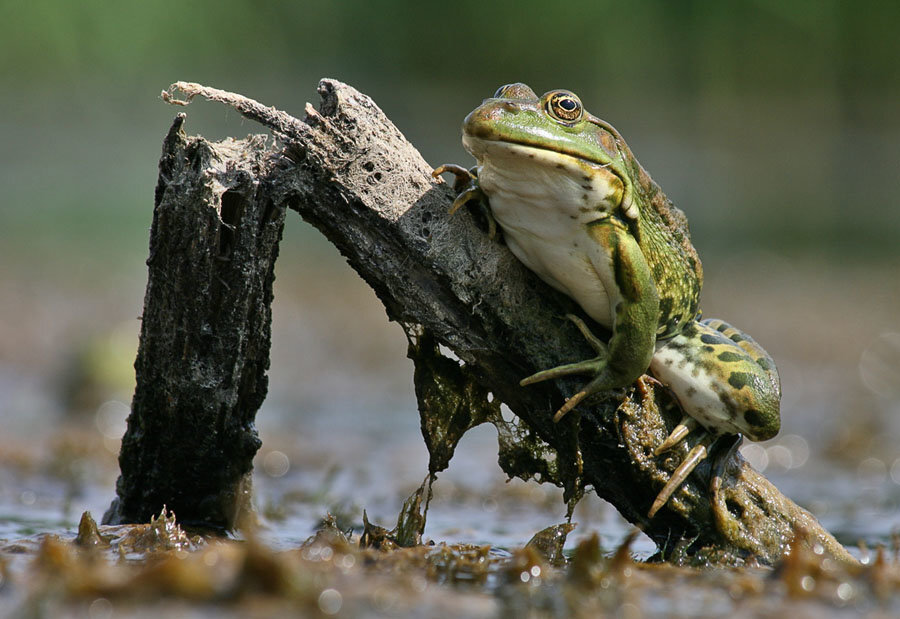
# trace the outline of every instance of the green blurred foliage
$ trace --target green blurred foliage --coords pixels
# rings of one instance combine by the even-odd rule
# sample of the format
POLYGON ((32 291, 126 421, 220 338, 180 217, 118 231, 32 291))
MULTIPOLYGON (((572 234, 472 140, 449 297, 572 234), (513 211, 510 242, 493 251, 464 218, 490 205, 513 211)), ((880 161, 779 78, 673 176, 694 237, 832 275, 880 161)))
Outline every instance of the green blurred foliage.
POLYGON ((522 72, 533 80, 574 79, 578 88, 601 87, 596 82, 624 82, 632 87, 688 92, 707 87, 724 92, 760 89, 793 92, 832 87, 852 94, 857 89, 898 94, 897 27, 900 23, 900 4, 874 1, 796 0, 571 2, 559 6, 543 1, 493 2, 461 0, 446 4, 394 1, 251 2, 236 0, 181 2, 161 1, 35 0, 31 2, 7 2, 0 10, 0 36, 4 49, 0 62, 4 76, 42 80, 75 79, 93 75, 116 81, 136 82, 147 71, 199 68, 203 72, 231 74, 258 73, 262 69, 313 65, 386 79, 423 79, 431 83, 496 81, 498 71, 522 72))
MULTIPOLYGON (((321 76, 337 77, 372 95, 432 163, 470 160, 459 146, 458 125, 466 113, 503 83, 524 80, 540 91, 566 86, 580 94, 592 112, 618 125, 643 163, 691 219, 698 245, 712 250, 744 246, 843 254, 847 246, 866 254, 898 251, 893 240, 900 231, 896 167, 900 157, 900 3, 832 0, 637 1, 501 2, 458 0, 452 3, 347 1, 122 1, 8 0, 0 6, 0 126, 7 138, 0 149, 1 179, 7 198, 0 206, 0 252, 7 256, 70 242, 81 248, 99 229, 111 231, 97 249, 100 264, 127 250, 138 256, 144 249, 159 141, 174 111, 155 99, 160 89, 181 78, 235 90, 299 115, 304 100, 316 101, 315 82, 321 76)), ((194 104, 187 129, 215 137, 257 130, 226 110, 194 104)))

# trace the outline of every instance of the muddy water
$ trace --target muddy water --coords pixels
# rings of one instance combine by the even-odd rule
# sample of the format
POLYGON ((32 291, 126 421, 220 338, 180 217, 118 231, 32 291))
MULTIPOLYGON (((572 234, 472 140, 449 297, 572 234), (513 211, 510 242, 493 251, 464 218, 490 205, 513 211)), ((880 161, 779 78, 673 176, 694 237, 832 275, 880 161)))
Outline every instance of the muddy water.
MULTIPOLYGON (((425 477, 428 456, 420 436, 404 339, 398 327, 387 324, 375 298, 350 274, 340 270, 323 277, 312 268, 299 273, 282 266, 278 281, 271 393, 257 419, 263 446, 256 460, 254 484, 261 526, 254 538, 264 557, 285 574, 322 573, 301 593, 275 588, 266 603, 277 605, 302 597, 315 612, 356 616, 456 612, 460 616, 490 616, 501 611, 541 608, 556 616, 593 612, 715 615, 740 609, 807 608, 838 616, 848 611, 895 608, 894 572, 832 574, 812 560, 778 572, 711 573, 595 563, 590 581, 572 583, 571 568, 554 567, 523 556, 520 550, 537 531, 565 520, 565 507, 558 489, 506 479, 497 465, 494 430, 480 427, 464 438, 449 470, 438 476, 425 535, 430 542, 487 546, 483 573, 457 566, 471 547, 451 547, 442 554, 404 556, 399 566, 350 550, 333 548, 325 570, 320 556, 297 556, 329 512, 342 530, 361 533, 363 508, 371 522, 392 528, 403 501, 425 477), (412 602, 383 602, 400 591, 412 602), (894 583, 877 593, 872 582, 894 583)), ((900 286, 892 268, 786 263, 770 256, 752 257, 757 277, 734 282, 731 272, 749 272, 739 260, 709 272, 704 315, 725 317, 754 335, 778 360, 784 390, 782 434, 771 442, 743 446, 743 455, 789 496, 808 509, 864 562, 875 563, 878 544, 890 549, 900 523, 900 331, 895 322, 900 286), (823 278, 825 273, 849 284, 839 289, 823 278)), ((35 609, 35 596, 49 595, 56 607, 76 615, 112 616, 125 609, 151 612, 157 597, 132 600, 104 579, 82 589, 56 580, 41 590, 34 575, 94 569, 71 543, 84 510, 99 519, 113 497, 117 452, 131 388, 120 367, 131 359, 136 333, 134 302, 105 305, 96 326, 89 300, 71 302, 68 314, 47 332, 46 313, 20 299, 23 321, 15 337, 30 349, 4 347, 0 370, 0 615, 35 609), (62 546, 41 547, 48 534, 59 536, 62 546)), ((577 508, 566 548, 570 556, 596 536, 601 557, 610 557, 631 529, 605 502, 590 494, 577 508)), ((240 616, 245 595, 174 592, 153 581, 167 602, 156 611, 202 616, 225 609, 240 616)), ((150 581, 148 553, 131 555, 129 577, 150 581)), ((245 541, 218 551, 226 565, 248 561, 245 541)), ((627 550, 640 560, 655 550, 647 538, 637 537, 627 550)), ((197 541, 179 552, 200 557, 199 569, 211 542, 197 541)), ((117 564, 120 551, 104 548, 106 563, 117 564)))

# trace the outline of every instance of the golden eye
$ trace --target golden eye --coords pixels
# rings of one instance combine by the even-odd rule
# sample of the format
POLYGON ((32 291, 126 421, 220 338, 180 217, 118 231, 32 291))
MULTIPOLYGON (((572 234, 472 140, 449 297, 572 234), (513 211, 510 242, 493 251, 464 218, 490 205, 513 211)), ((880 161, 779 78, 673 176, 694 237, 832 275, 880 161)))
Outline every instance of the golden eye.
POLYGON ((583 108, 581 102, 574 94, 567 91, 558 91, 548 96, 546 100, 546 109, 552 116, 561 121, 569 123, 578 121, 581 117, 583 113, 583 108))

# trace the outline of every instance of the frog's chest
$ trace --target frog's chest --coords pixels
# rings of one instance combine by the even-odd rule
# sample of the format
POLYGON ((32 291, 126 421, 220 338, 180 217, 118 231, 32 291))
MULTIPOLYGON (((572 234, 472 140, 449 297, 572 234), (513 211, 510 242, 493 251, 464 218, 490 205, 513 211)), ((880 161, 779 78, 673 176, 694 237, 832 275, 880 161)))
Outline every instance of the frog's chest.
POLYGON ((608 190, 536 166, 524 171, 498 167, 485 164, 479 170, 479 185, 489 198, 492 215, 503 230, 508 247, 518 259, 550 285, 571 297, 595 320, 608 328, 612 326, 611 300, 618 296, 615 290, 608 290, 610 282, 614 282, 610 261, 597 256, 599 249, 586 231, 586 223, 606 216, 606 212, 595 206, 603 202, 608 190))

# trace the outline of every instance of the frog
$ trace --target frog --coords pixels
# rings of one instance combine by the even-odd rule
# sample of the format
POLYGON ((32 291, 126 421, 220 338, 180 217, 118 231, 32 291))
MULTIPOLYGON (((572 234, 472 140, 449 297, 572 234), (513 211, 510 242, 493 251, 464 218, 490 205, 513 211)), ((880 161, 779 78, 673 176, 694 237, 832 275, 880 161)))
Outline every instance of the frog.
POLYGON ((550 286, 573 299, 586 316, 612 334, 606 341, 596 336, 581 316, 567 314, 596 353, 595 357, 543 370, 521 380, 521 386, 572 375, 589 375, 589 381, 565 401, 552 418, 557 422, 593 394, 632 387, 647 375, 670 391, 683 413, 682 419, 653 451, 660 457, 694 433, 696 442, 656 496, 646 515, 651 520, 709 452, 714 441, 724 437, 762 441, 774 437, 780 429, 781 383, 774 360, 753 338, 723 320, 702 318, 699 302, 703 278, 702 263, 691 241, 687 218, 668 198, 639 163, 618 131, 610 124, 588 112, 575 92, 559 89, 538 96, 528 85, 516 83, 504 85, 464 118, 462 145, 477 161, 470 170, 450 163, 435 169, 433 177, 452 172, 458 194, 449 214, 474 201, 483 208, 491 237, 501 231, 506 245, 518 260, 550 286))

